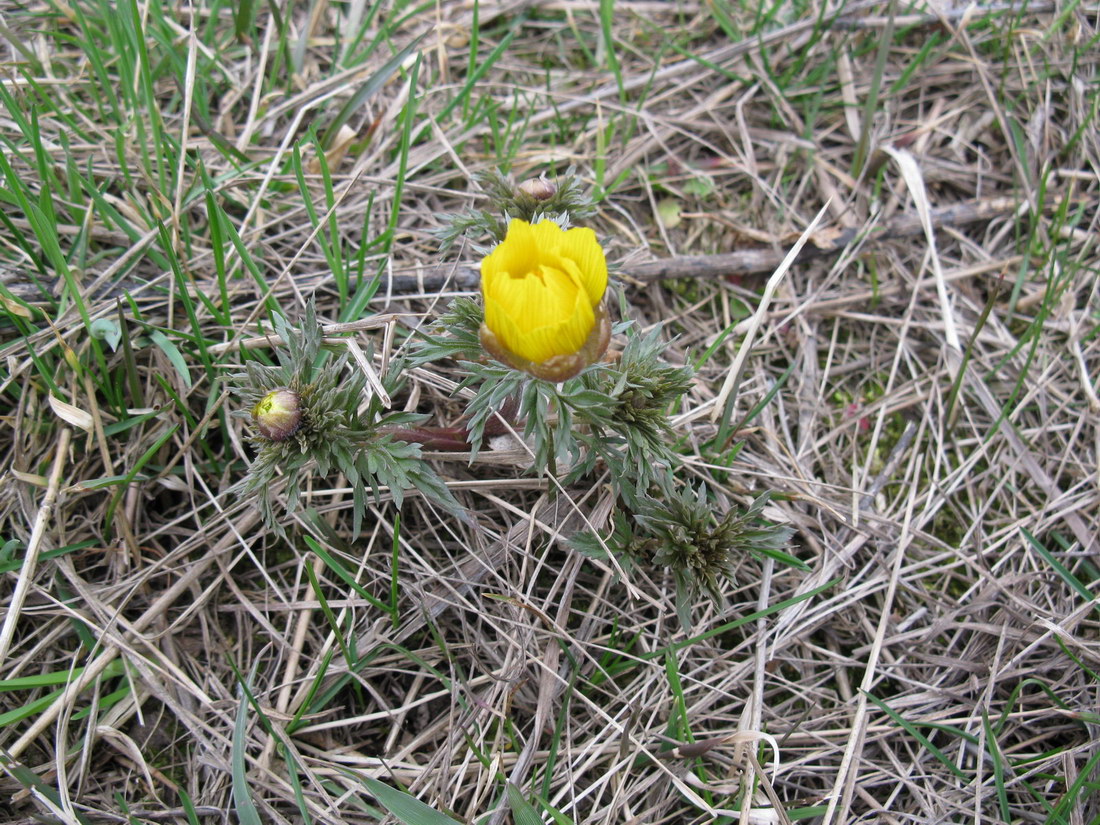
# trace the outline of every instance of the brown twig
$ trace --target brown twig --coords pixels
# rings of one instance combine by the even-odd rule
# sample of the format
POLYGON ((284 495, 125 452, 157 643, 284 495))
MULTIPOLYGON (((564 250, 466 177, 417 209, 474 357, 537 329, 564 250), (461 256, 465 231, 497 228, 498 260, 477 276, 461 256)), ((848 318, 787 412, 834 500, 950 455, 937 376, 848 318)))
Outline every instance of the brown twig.
MULTIPOLYGON (((628 263, 620 269, 621 276, 627 281, 644 282, 680 278, 715 278, 738 275, 757 275, 774 272, 788 252, 789 246, 741 248, 732 252, 700 256, 677 256, 644 263, 628 263)), ((817 232, 801 254, 802 260, 837 255, 867 232, 867 242, 881 242, 916 236, 923 231, 916 214, 901 214, 882 226, 870 229, 828 229, 817 232)), ((410 275, 393 274, 384 286, 389 295, 434 295, 444 290, 473 291, 478 289, 480 278, 478 267, 465 264, 457 266, 452 262, 410 275)), ((935 230, 963 226, 1010 215, 1020 206, 1017 198, 1002 197, 971 200, 932 210, 931 218, 935 230)), ((406 313, 391 313, 349 323, 328 325, 323 329, 326 335, 377 328, 402 317, 406 313)), ((274 335, 229 342, 209 347, 214 355, 241 348, 262 348, 280 344, 282 339, 274 335)), ((30 295, 22 295, 30 285, 8 283, 9 288, 30 301, 30 295)), ((122 283, 115 287, 116 291, 127 286, 122 283)))
MULTIPOLYGON (((679 256, 643 263, 625 265, 620 272, 625 279, 641 282, 678 278, 714 278, 736 275, 766 274, 774 271, 789 251, 789 247, 754 247, 721 254, 698 256, 679 256)), ((472 291, 478 289, 479 275, 475 267, 449 264, 414 275, 395 275, 387 286, 393 294, 430 294, 445 289, 472 291)), ((965 201, 932 211, 932 219, 935 229, 962 226, 1012 214, 1019 205, 1016 199, 1006 197, 965 201)), ((824 257, 839 254, 868 230, 855 228, 846 230, 828 229, 817 232, 801 254, 803 260, 809 257, 824 257)), ((894 218, 883 226, 869 230, 868 241, 880 242, 915 236, 923 232, 916 214, 903 214, 894 218)))

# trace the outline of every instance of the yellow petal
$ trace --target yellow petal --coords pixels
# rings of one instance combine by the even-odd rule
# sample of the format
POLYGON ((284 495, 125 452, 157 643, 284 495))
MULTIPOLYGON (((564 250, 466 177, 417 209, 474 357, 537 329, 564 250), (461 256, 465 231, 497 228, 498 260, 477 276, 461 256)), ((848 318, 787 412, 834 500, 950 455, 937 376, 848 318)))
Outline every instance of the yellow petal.
POLYGON ((541 260, 576 275, 588 295, 590 303, 594 306, 602 299, 607 287, 608 276, 605 256, 592 229, 578 227, 563 231, 557 224, 550 220, 544 220, 531 226, 534 242, 541 260), (572 260, 576 268, 564 264, 558 259, 572 260))
POLYGON ((593 311, 583 290, 575 290, 573 304, 564 316, 529 316, 518 318, 502 311, 497 318, 498 327, 494 329, 489 310, 490 301, 486 300, 486 322, 496 333, 506 348, 520 357, 535 363, 542 363, 555 356, 574 354, 581 349, 594 323, 593 311))
POLYGON ((586 297, 583 291, 569 275, 559 269, 541 265, 537 270, 521 278, 501 276, 484 284, 485 322, 509 350, 529 360, 541 361, 554 355, 573 353, 583 342, 584 333, 569 330, 569 324, 575 320, 578 295, 586 297), (568 332, 559 341, 550 339, 550 331, 564 329, 568 332))
POLYGON ((522 220, 512 220, 509 226, 506 238, 491 253, 482 260, 481 269, 483 284, 486 279, 495 279, 506 273, 514 277, 521 277, 538 266, 538 251, 531 225, 522 220))
POLYGON ((553 220, 545 219, 530 226, 533 239, 540 251, 554 252, 559 248, 566 233, 553 220))
POLYGON ((596 238, 594 231, 589 228, 573 228, 563 233, 557 251, 558 255, 573 261, 577 267, 583 286, 593 307, 603 298, 607 286, 608 274, 605 255, 596 238))

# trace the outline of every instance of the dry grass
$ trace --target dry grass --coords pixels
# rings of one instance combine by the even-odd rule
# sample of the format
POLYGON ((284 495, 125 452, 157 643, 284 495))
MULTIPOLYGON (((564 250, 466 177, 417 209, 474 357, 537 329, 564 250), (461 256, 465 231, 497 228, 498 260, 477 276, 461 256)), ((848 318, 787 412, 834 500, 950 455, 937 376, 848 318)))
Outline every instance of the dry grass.
MULTIPOLYGON (((506 781, 561 823, 764 822, 1100 822, 1100 643, 1097 630, 1100 416, 1097 8, 1073 3, 975 9, 939 18, 900 3, 854 2, 839 16, 815 3, 755 7, 716 0, 602 3, 586 0, 481 4, 474 59, 471 3, 279 3, 280 15, 231 4, 49 3, 10 6, 3 16, 3 326, 3 633, 0 637, 0 808, 11 822, 249 822, 249 799, 263 822, 371 823, 384 814, 360 777, 378 777, 464 822, 526 821, 506 803, 506 781), (288 542, 260 529, 254 507, 227 494, 252 456, 220 381, 275 306, 295 318, 311 295, 329 321, 365 320, 351 334, 381 362, 468 280, 469 252, 441 264, 429 231, 470 202, 469 175, 501 163, 521 177, 573 166, 605 197, 593 225, 620 269, 626 304, 641 324, 665 323, 672 362, 694 362, 715 344, 675 419, 690 476, 710 479, 733 504, 772 489, 769 517, 793 525, 808 573, 745 557, 726 607, 700 603, 691 635, 681 630, 661 571, 618 572, 570 550, 563 540, 588 519, 600 525, 612 506, 602 485, 556 494, 513 448, 432 458, 474 518, 462 525, 411 497, 400 516, 381 505, 358 541, 349 538, 349 496, 340 478, 307 491, 318 519, 289 524, 288 542), (370 76, 419 36, 419 64, 411 56, 346 118, 362 142, 322 173, 315 139, 370 76), (732 252, 776 262, 824 206, 822 224, 761 313, 762 269, 678 259, 732 252), (737 387, 726 381, 746 331, 760 323, 737 387), (88 334, 96 319, 125 325, 117 351, 88 334), (702 757, 673 751, 670 744, 710 739, 702 757), (360 592, 397 604, 396 622, 360 592)), ((416 371, 396 402, 452 423, 462 412, 454 369, 416 371)))

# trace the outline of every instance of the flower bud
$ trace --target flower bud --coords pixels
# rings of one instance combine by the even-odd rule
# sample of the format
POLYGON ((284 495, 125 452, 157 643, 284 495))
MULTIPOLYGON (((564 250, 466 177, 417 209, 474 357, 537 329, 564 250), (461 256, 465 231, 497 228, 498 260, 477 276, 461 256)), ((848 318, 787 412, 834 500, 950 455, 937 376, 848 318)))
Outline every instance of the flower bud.
POLYGON ((518 191, 530 197, 537 202, 547 201, 555 195, 557 191, 557 186, 552 182, 543 177, 529 179, 518 185, 518 191))
POLYGON ((283 441, 295 434, 301 425, 302 420, 301 399, 299 394, 287 388, 278 388, 267 393, 252 409, 252 417, 261 435, 272 441, 283 441))
POLYGON ((481 344, 492 357, 544 380, 560 382, 575 376, 603 355, 610 339, 610 323, 603 301, 608 279, 605 256, 592 229, 582 228, 563 230, 549 219, 533 225, 517 218, 510 222, 506 238, 481 263, 481 287, 485 313, 480 332, 481 344))

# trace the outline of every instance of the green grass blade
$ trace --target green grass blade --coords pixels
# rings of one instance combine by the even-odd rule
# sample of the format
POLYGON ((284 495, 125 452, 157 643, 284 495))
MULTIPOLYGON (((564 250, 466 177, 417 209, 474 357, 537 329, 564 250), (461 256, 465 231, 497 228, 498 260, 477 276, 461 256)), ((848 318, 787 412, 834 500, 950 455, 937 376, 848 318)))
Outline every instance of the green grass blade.
POLYGON ((982 708, 982 721, 985 734, 985 741, 986 749, 990 756, 994 771, 994 783, 1002 822, 1011 822, 1012 817, 1005 784, 1005 772, 1004 757, 999 746, 986 709, 982 708))
POLYGON ((650 660, 662 657, 668 652, 674 652, 702 641, 727 632, 733 629, 783 610, 795 604, 811 599, 833 587, 841 581, 839 577, 831 580, 807 592, 775 604, 767 608, 760 610, 723 624, 705 632, 647 653, 642 654, 638 657, 643 660, 650 660))
POLYGON ((308 563, 305 567, 308 578, 331 630, 334 635, 343 654, 348 668, 353 669, 356 663, 356 659, 348 645, 345 637, 322 589, 312 565, 308 563))
POLYGON ((408 166, 408 158, 412 140, 412 127, 417 107, 417 83, 422 57, 418 54, 410 74, 408 99, 402 114, 401 137, 399 147, 399 167, 396 176, 390 222, 386 232, 385 248, 387 252, 391 250, 402 205, 402 197, 405 185, 408 166))
POLYGON ((394 789, 382 782, 364 775, 357 777, 382 806, 405 825, 455 825, 458 821, 432 808, 408 793, 394 789))
POLYGON ((113 496, 107 509, 104 521, 106 529, 110 529, 113 524, 113 515, 126 489, 147 462, 151 460, 165 443, 172 437, 179 428, 179 424, 174 424, 149 447, 135 463, 133 467, 126 473, 126 477, 118 490, 113 496))
POLYGON ((599 7, 599 17, 606 58, 608 66, 615 78, 618 89, 620 103, 626 103, 626 91, 624 86, 621 67, 615 49, 615 43, 613 30, 614 12, 614 0, 600 0, 599 7))
POLYGON ((1032 547, 1054 570, 1063 581, 1067 585, 1081 596, 1088 603, 1092 603, 1094 610, 1100 611, 1100 597, 1094 594, 1067 568, 1059 561, 1025 528, 1021 528, 1021 532, 1032 547))
POLYGON ((0 749, 0 766, 27 791, 33 794, 38 794, 60 813, 64 812, 73 816, 80 825, 91 825, 91 821, 78 810, 64 804, 61 796, 57 789, 41 778, 35 771, 12 759, 5 750, 0 749))
POLYGON ((158 330, 152 330, 149 337, 164 353, 188 389, 192 387, 192 380, 185 360, 179 350, 164 333, 158 330))
POLYGON ((538 812, 525 798, 521 790, 513 782, 507 782, 506 787, 506 795, 508 804, 512 814, 513 825, 543 825, 541 816, 538 812))
POLYGON ((201 825, 192 799, 182 787, 177 787, 176 792, 180 800, 180 805, 187 819, 188 825, 201 825))
POLYGON ((260 816, 252 797, 251 789, 248 783, 246 760, 249 701, 246 686, 242 683, 240 689, 240 698, 235 721, 231 746, 231 763, 232 795, 234 806, 240 825, 264 825, 260 816))
POLYGON ((371 95, 381 88, 414 51, 426 34, 418 37, 394 56, 360 86, 333 118, 321 136, 321 145, 326 149, 331 148, 333 139, 340 129, 371 95))
POLYGON ((501 56, 506 52, 520 28, 527 22, 528 12, 523 10, 512 22, 507 33, 476 70, 468 76, 462 88, 454 98, 445 106, 436 118, 436 122, 445 122, 450 113, 458 106, 463 104, 480 81, 501 56))
POLYGON ((937 747, 912 724, 906 720, 882 701, 867 691, 862 691, 868 698, 894 721, 903 728, 915 739, 931 753, 949 770, 962 781, 969 781, 970 777, 960 769, 937 747))
POLYGON ((302 818, 303 825, 312 825, 313 819, 309 811, 300 777, 300 767, 296 758, 286 745, 280 745, 280 750, 282 754, 297 806, 302 818))
POLYGON ((390 607, 367 591, 343 565, 314 539, 309 536, 303 536, 303 540, 312 552, 319 556, 332 571, 361 597, 377 608, 386 613, 390 612, 390 607))

